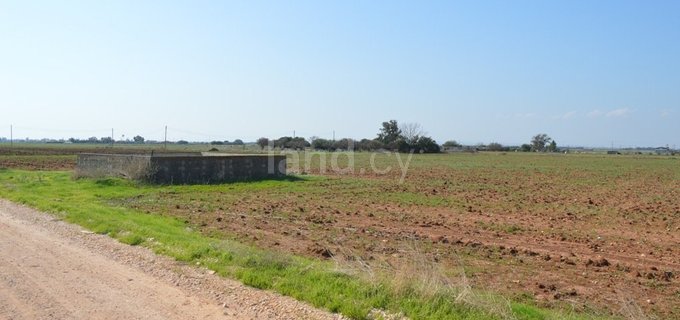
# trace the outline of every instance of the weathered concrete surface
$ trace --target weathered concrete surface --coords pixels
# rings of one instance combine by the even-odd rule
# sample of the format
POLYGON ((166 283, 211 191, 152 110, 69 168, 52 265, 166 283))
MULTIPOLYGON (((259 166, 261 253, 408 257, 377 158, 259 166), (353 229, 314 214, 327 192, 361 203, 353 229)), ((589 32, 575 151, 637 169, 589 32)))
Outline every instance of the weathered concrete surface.
POLYGON ((158 154, 136 155, 102 154, 80 154, 77 160, 76 175, 86 177, 94 177, 115 176, 147 181, 162 184, 202 184, 235 181, 257 180, 262 179, 281 177, 286 175, 286 157, 282 155, 229 155, 225 154, 205 155, 198 153, 186 153, 182 154, 158 154))
POLYGON ((286 172, 286 157, 279 155, 221 155, 219 156, 165 156, 151 157, 151 166, 154 173, 150 176, 150 180, 155 183, 168 184, 182 184, 211 183, 231 181, 253 180, 284 176, 286 172))

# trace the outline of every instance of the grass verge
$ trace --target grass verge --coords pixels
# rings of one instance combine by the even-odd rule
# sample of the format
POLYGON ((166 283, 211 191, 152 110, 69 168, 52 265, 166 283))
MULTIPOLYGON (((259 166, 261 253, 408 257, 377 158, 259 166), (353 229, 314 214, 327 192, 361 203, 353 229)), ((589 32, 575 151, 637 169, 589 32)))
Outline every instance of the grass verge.
POLYGON ((127 181, 115 179, 91 180, 72 180, 70 172, 41 172, 0 169, 0 196, 57 215, 65 220, 82 226, 97 233, 106 234, 124 243, 149 247, 156 253, 166 255, 185 262, 202 264, 223 276, 237 279, 250 286, 278 292, 327 310, 339 313, 355 319, 365 319, 376 309, 404 315, 413 319, 594 319, 594 316, 540 308, 525 303, 507 302, 508 312, 497 312, 484 303, 469 299, 469 291, 461 291, 456 288, 426 292, 418 288, 422 283, 395 286, 393 282, 387 281, 370 282, 358 276, 339 271, 329 262, 283 254, 248 246, 232 241, 208 237, 197 232, 183 221, 160 215, 150 214, 114 205, 112 200, 132 197, 162 191, 163 187, 140 185, 127 181))

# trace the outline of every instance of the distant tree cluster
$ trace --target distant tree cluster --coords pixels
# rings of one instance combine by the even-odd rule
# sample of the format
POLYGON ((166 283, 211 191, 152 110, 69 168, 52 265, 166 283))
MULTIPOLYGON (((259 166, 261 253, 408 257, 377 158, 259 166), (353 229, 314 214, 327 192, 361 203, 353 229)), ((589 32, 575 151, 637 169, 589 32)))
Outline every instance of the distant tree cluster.
MULTIPOLYGON (((463 149, 469 151, 482 151, 503 152, 510 151, 512 148, 508 146, 505 146, 500 143, 496 142, 492 142, 487 144, 481 143, 480 143, 474 146, 469 146, 465 147, 458 145, 451 148, 458 149, 463 149)), ((450 148, 452 147, 447 147, 450 148)))
POLYGON ((94 136, 86 139, 69 138, 68 141, 72 143, 79 143, 98 144, 111 144, 113 140, 111 137, 106 137, 98 138, 94 136))
MULTIPOLYGON (((103 138, 91 137, 86 139, 70 138, 64 141, 54 141, 56 144, 57 142, 62 143, 67 142, 77 144, 77 143, 98 144, 110 144, 114 142, 118 144, 156 144, 161 142, 153 140, 148 140, 140 135, 135 135, 132 139, 120 140, 114 140, 110 137, 101 137, 103 138)), ((233 142, 229 143, 228 141, 222 142, 222 144, 237 145, 243 145, 244 143, 239 138, 233 142)), ((180 140, 175 142, 167 142, 183 145, 189 144, 189 142, 185 140, 180 140)))
POLYGON ((333 151, 339 151, 337 150, 346 151, 373 151, 385 148, 382 144, 376 140, 364 139, 358 141, 353 139, 345 138, 336 141, 325 139, 320 138, 316 138, 312 140, 311 146, 316 150, 333 151))
POLYGON ((273 141, 273 148, 287 149, 302 150, 312 145, 305 139, 301 137, 293 137, 285 136, 273 141))
MULTIPOLYGON (((557 152, 558 150, 556 141, 551 138, 545 133, 541 133, 536 135, 532 138, 530 143, 528 146, 529 151, 538 152, 557 152)), ((522 147, 523 150, 528 149, 524 144, 522 147)))
POLYGON ((454 140, 448 140, 450 141, 446 141, 442 146, 442 147, 447 148, 459 148, 463 147, 462 144, 461 144, 454 140))
POLYGON ((241 146, 245 144, 241 139, 237 139, 231 142, 227 140, 223 141, 211 141, 210 144, 213 145, 234 145, 241 146))
POLYGON ((432 153, 437 153, 441 151, 439 144, 437 144, 435 140, 430 137, 426 136, 419 124, 413 123, 406 123, 400 128, 396 120, 392 120, 382 123, 382 127, 375 140, 383 144, 383 147, 388 150, 403 152, 432 153))
POLYGON ((259 138, 256 142, 257 145, 260 146, 261 149, 263 149, 269 145, 270 141, 268 138, 262 137, 263 138, 259 138))
POLYGON ((531 142, 520 146, 506 146, 496 142, 492 142, 488 144, 480 143, 475 146, 464 146, 454 140, 446 141, 442 146, 445 150, 474 151, 486 151, 505 152, 510 151, 533 152, 559 152, 556 141, 551 138, 546 134, 542 133, 543 134, 538 134, 532 137, 531 142))
POLYGON ((502 144, 495 142, 491 142, 493 143, 490 143, 486 146, 488 151, 508 151, 509 149, 509 148, 502 145, 502 144))

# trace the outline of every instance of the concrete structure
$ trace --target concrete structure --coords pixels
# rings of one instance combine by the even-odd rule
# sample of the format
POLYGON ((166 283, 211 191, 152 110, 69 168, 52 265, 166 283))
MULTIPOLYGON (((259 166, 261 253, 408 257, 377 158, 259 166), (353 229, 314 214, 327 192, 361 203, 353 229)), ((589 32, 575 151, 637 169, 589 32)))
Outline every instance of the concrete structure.
POLYGON ((161 153, 157 154, 136 155, 122 154, 79 154, 75 175, 83 177, 92 177, 115 176, 146 181, 161 184, 201 184, 264 179, 286 176, 286 157, 282 155, 252 155, 191 153, 169 154, 161 153))

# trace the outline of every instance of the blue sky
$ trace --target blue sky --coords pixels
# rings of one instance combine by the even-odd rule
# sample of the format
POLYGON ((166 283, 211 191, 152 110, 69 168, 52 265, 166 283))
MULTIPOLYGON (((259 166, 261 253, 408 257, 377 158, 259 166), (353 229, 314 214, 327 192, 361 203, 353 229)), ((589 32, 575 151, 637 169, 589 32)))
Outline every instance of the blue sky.
POLYGON ((254 140, 261 136, 276 137, 287 135, 331 137, 334 129, 337 137, 374 137, 382 121, 419 122, 439 143, 451 139, 470 144, 495 141, 510 145, 527 142, 533 134, 546 132, 561 145, 607 146, 680 146, 680 1, 268 1, 0 1, 0 136, 9 136, 9 125, 14 124, 16 137, 55 138, 107 136, 114 127, 116 139, 140 134, 150 139, 162 139, 165 124, 171 140, 254 140))

